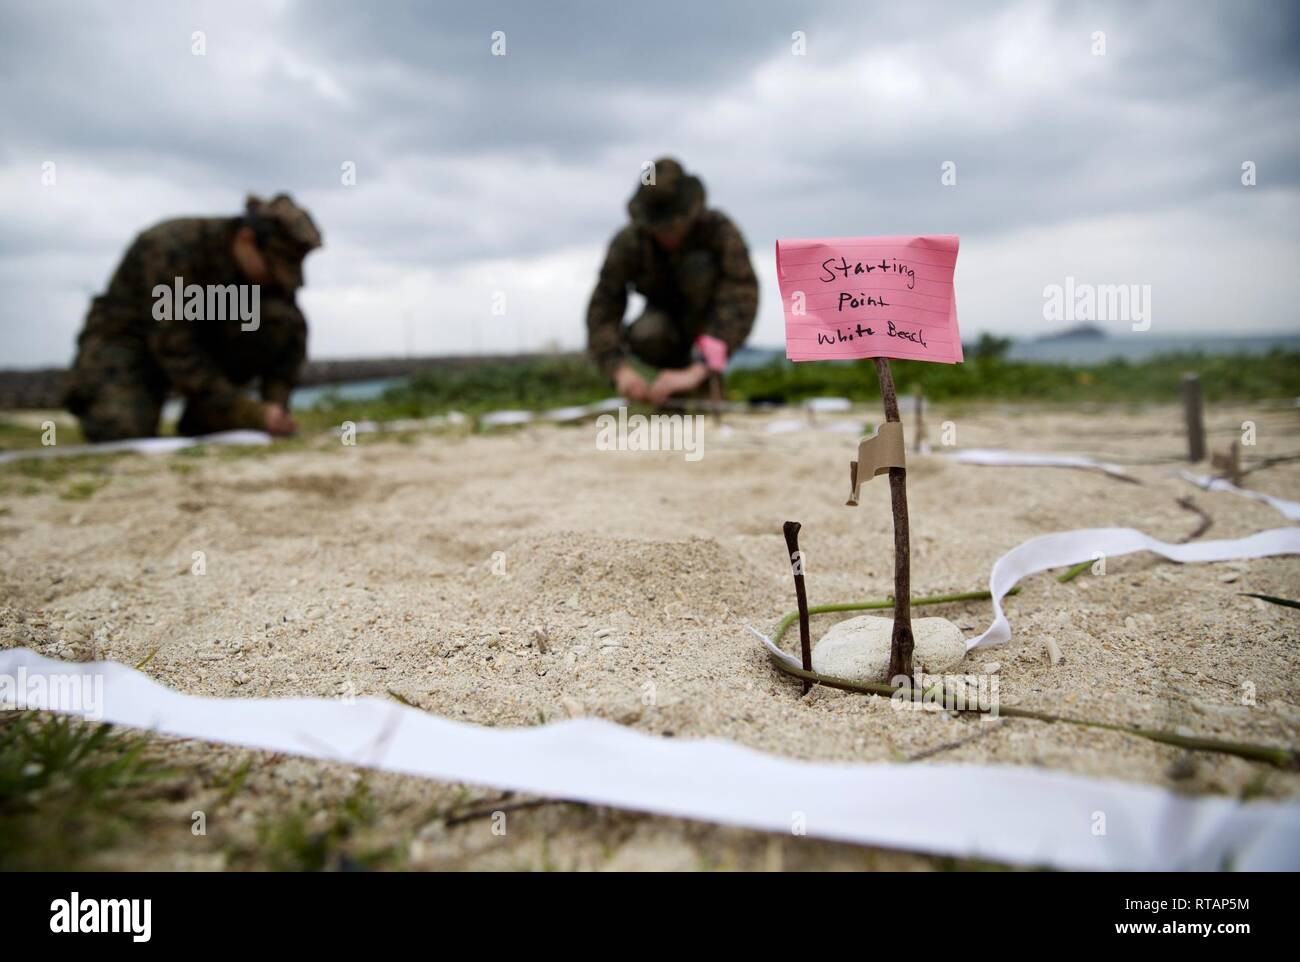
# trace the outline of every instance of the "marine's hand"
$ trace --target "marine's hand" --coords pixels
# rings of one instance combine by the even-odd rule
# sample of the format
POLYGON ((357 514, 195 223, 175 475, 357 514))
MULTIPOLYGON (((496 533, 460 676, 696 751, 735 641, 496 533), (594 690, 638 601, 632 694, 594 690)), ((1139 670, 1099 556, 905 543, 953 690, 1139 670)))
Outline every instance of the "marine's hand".
POLYGON ((643 402, 649 397, 649 388, 644 378, 629 364, 623 362, 615 372, 615 387, 618 393, 627 400, 633 402, 643 402))
POLYGON ((283 406, 273 403, 265 403, 263 406, 265 429, 268 433, 274 436, 288 436, 297 433, 297 425, 295 420, 283 406))
POLYGON ((687 392, 695 389, 707 379, 709 371, 704 363, 695 363, 684 369, 667 369, 660 372, 649 389, 649 398, 652 404, 661 405, 672 395, 687 392))

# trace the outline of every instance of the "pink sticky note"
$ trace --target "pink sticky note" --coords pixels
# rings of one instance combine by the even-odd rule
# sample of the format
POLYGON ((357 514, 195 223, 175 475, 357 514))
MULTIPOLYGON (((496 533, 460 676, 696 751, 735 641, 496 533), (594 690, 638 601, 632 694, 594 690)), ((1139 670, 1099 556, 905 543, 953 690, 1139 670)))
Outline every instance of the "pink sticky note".
POLYGON ((777 240, 776 249, 778 278, 785 315, 787 355, 793 361, 847 359, 882 357, 949 363, 962 362, 963 356, 957 321, 953 280, 959 242, 956 235, 798 239, 777 240))

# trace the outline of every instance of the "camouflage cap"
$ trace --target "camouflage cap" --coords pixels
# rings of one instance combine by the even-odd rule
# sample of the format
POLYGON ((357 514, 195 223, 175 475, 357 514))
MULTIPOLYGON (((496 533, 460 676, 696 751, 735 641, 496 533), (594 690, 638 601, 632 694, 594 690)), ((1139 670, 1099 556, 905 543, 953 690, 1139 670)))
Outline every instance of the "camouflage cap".
POLYGON ((628 212, 635 225, 651 230, 671 228, 676 223, 693 221, 704 208, 705 190, 701 180, 697 177, 686 173, 679 161, 670 157, 657 159, 643 175, 641 185, 628 202, 628 212))
POLYGON ((280 193, 268 202, 254 195, 248 197, 245 205, 246 215, 253 224, 258 236, 259 247, 267 257, 273 275, 278 283, 289 292, 303 286, 302 260, 310 251, 322 246, 324 240, 310 215, 295 203, 288 194, 280 193))

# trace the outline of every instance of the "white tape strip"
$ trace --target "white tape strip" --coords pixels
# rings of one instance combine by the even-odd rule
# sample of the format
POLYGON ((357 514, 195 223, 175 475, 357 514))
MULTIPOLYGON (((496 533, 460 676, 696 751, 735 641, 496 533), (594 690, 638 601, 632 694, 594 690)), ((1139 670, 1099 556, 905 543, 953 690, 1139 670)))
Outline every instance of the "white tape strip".
POLYGON ((1291 501, 1271 496, 1252 490, 1241 488, 1222 478, 1195 474, 1184 469, 1180 474, 1184 479, 1206 490, 1232 493, 1268 504, 1276 509, 1290 521, 1300 521, 1300 502, 1291 501))
POLYGON ((1066 467, 1098 470, 1112 476, 1130 480, 1134 479, 1120 465, 1102 462, 1080 455, 1050 454, 1039 454, 992 449, 961 449, 946 455, 959 463, 993 466, 1066 467))
POLYGON ((1138 551, 1151 551, 1177 562, 1211 562, 1300 553, 1300 527, 1267 530, 1241 539, 1204 541, 1181 544, 1164 543, 1132 528, 1085 529, 1044 535, 1024 542, 995 561, 990 578, 990 591, 993 597, 994 622, 982 635, 967 641, 968 651, 978 646, 1000 644, 1011 640, 1011 630, 1000 601, 1013 586, 1028 575, 1101 557, 1112 558, 1138 551))
MULTIPOLYGON (((425 430, 450 426, 458 426, 467 423, 467 416, 458 411, 451 411, 444 415, 435 415, 424 418, 409 418, 378 422, 371 420, 350 422, 356 434, 366 434, 386 432, 404 432, 425 430)), ((344 433, 343 423, 330 429, 333 435, 339 436, 344 433)))
MULTIPOLYGON (((1239 539, 1173 544, 1162 542, 1132 528, 1099 528, 1062 532, 1041 536, 1022 543, 999 558, 992 568, 989 585, 995 618, 985 633, 966 641, 967 652, 979 646, 1007 643, 1013 634, 1000 602, 1018 582, 1029 575, 1090 560, 1114 557, 1145 550, 1154 552, 1179 563, 1224 561, 1300 553, 1300 528, 1272 529, 1239 539)), ((799 661, 778 648, 769 637, 746 624, 770 652, 797 667, 802 666, 799 661)))
POLYGON ((792 667, 802 668, 802 662, 790 654, 780 649, 772 639, 749 624, 745 624, 746 628, 758 638, 771 655, 776 657, 792 667))
POLYGON ((719 739, 672 739, 650 736, 604 721, 583 719, 518 730, 479 727, 435 717, 393 702, 374 700, 202 698, 171 691, 129 667, 112 662, 69 664, 17 649, 0 652, 0 693, 27 707, 87 714, 86 708, 55 704, 72 674, 102 677, 102 721, 156 732, 346 763, 406 774, 513 790, 785 834, 802 825, 810 836, 855 843, 1017 864, 1111 870, 1246 869, 1300 869, 1300 808, 1298 804, 1189 797, 1143 786, 1014 766, 813 763, 773 757, 719 739))
POLYGON ((841 413, 851 410, 852 403, 848 398, 836 397, 814 397, 803 400, 802 407, 806 410, 816 413, 841 413))
POLYGON ((93 455, 129 452, 149 455, 170 453, 202 444, 219 445, 264 445, 272 443, 270 435, 259 431, 238 430, 218 433, 197 437, 161 437, 129 439, 103 443, 65 446, 53 445, 46 447, 0 452, 0 464, 27 459, 43 459, 85 455, 93 455))
POLYGON ((819 422, 810 424, 806 420, 794 419, 778 419, 767 423, 764 427, 765 434, 779 434, 809 432, 831 432, 861 435, 864 431, 864 421, 848 421, 842 420, 831 422, 819 422))
POLYGON ((536 416, 533 412, 525 410, 501 410, 486 413, 479 418, 479 426, 485 428, 501 426, 509 426, 527 424, 532 422, 536 416))

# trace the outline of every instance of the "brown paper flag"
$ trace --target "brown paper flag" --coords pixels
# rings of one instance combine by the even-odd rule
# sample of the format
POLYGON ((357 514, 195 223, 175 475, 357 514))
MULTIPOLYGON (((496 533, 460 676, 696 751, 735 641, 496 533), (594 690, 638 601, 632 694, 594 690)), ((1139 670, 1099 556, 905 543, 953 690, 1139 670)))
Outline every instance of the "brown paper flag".
POLYGON ((892 467, 905 467, 905 457, 903 428, 901 422, 883 422, 874 436, 860 440, 857 460, 851 462, 851 493, 847 504, 852 507, 857 505, 861 485, 892 467))

